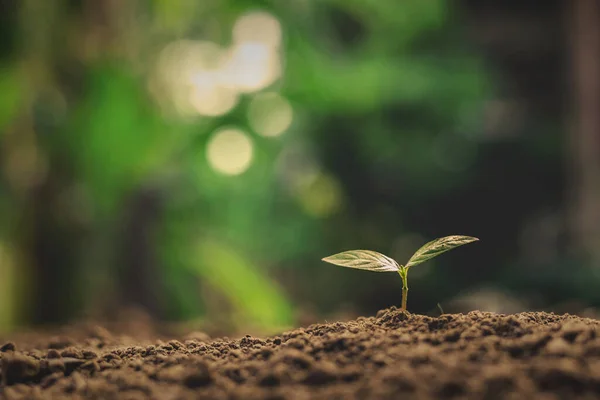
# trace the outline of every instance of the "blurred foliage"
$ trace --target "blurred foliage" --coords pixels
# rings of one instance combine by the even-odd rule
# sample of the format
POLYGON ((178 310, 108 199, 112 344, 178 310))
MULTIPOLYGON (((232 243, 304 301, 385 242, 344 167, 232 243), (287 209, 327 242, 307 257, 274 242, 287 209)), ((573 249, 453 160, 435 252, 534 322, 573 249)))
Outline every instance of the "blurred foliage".
MULTIPOLYGON (((372 248, 401 259, 429 238, 454 233, 474 235, 492 243, 501 235, 515 235, 522 219, 538 204, 519 212, 511 200, 499 203, 499 192, 529 185, 535 179, 541 193, 558 192, 554 184, 543 182, 558 166, 553 152, 561 143, 536 138, 498 146, 483 135, 484 108, 493 93, 483 64, 466 42, 457 11, 443 0, 261 1, 150 1, 118 2, 85 0, 50 2, 8 2, 4 37, 0 67, 0 130, 2 173, 0 184, 0 265, 4 286, 22 289, 3 292, 0 320, 5 329, 20 323, 58 322, 67 318, 131 303, 148 307, 157 317, 170 319, 221 318, 226 315, 233 329, 251 325, 268 331, 293 324, 300 306, 330 312, 347 302, 362 310, 399 303, 399 282, 321 268, 321 256, 354 247, 372 248), (162 81, 157 77, 166 56, 184 48, 226 48, 232 44, 236 20, 260 9, 277 19, 281 30, 281 76, 257 89, 239 91, 228 110, 204 116, 180 110, 177 95, 191 84, 229 95, 232 87, 214 87, 204 81, 168 86, 184 69, 171 71, 162 81), (238 175, 228 176, 216 170, 209 146, 220 128, 239 128, 251 145, 249 168, 238 175), (258 93, 276 92, 290 103, 294 120, 281 136, 269 137, 253 130, 251 105, 258 93), (549 155, 547 165, 540 165, 518 181, 535 150, 549 155), (515 185, 501 186, 499 174, 505 172, 515 185), (493 161, 513 161, 512 173, 493 161), (490 207, 507 208, 500 213, 490 207)), ((496 256, 489 266, 500 266, 518 252, 512 239, 503 246, 485 246, 469 258, 460 253, 447 260, 447 269, 413 277, 429 281, 412 299, 416 311, 427 309, 466 286, 494 277, 494 273, 459 266, 496 256)), ((225 149, 216 156, 240 160, 242 145, 225 149)), ((251 42, 249 61, 266 48, 251 42)), ((258 73, 243 63, 240 77, 258 73)), ((186 59, 173 58, 166 60, 187 69, 186 59)), ((556 206, 555 198, 546 196, 549 207, 556 206)))

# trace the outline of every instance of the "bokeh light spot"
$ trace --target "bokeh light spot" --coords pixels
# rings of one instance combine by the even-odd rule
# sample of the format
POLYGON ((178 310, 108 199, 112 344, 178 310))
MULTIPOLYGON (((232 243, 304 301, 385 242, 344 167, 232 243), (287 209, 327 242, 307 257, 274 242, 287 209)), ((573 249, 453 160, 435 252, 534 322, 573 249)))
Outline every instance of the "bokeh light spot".
POLYGON ((253 145, 251 140, 242 130, 234 128, 225 128, 216 132, 208 143, 207 150, 207 155, 208 161, 212 168, 217 171, 226 175, 238 175, 246 171, 250 166, 253 156, 253 145))
POLYGON ((314 217, 323 218, 330 216, 341 209, 343 196, 341 188, 337 180, 332 176, 325 174, 319 174, 314 180, 306 185, 299 193, 299 200, 306 213, 314 217))
POLYGON ((233 27, 233 41, 230 47, 224 48, 211 41, 179 40, 168 45, 161 51, 155 74, 149 83, 149 87, 158 102, 169 108, 173 107, 177 114, 184 117, 199 115, 210 117, 223 115, 231 111, 238 103, 240 94, 259 91, 274 83, 282 74, 282 56, 280 48, 282 34, 280 22, 267 12, 259 11, 246 14, 238 18, 233 27))
POLYGON ((229 87, 223 86, 218 78, 217 73, 210 71, 200 71, 194 76, 189 101, 198 113, 205 116, 217 116, 222 115, 230 111, 237 104, 239 95, 237 91, 229 87))
POLYGON ((292 122, 293 116, 293 111, 291 106, 288 101, 277 93, 263 93, 257 95, 250 103, 248 111, 248 117, 250 125, 254 131, 261 135, 269 137, 279 136, 288 129, 292 122))
POLYGON ((263 43, 257 42, 244 42, 236 45, 232 48, 225 66, 224 67, 224 73, 227 77, 227 81, 241 92, 246 93, 254 92, 262 89, 268 86, 277 80, 281 73, 280 53, 275 49, 263 43))
POLYGON ((224 70, 229 82, 241 92, 248 93, 260 90, 268 86, 278 79, 281 74, 281 57, 279 49, 282 35, 280 22, 273 16, 261 10, 243 15, 235 22, 232 33, 233 43, 224 70))
POLYGON ((263 11, 254 11, 241 16, 235 23, 232 34, 234 42, 240 43, 243 42, 258 42, 274 48, 278 47, 281 42, 281 26, 279 22, 275 17, 268 13, 263 11))
POLYGON ((224 69, 228 61, 228 52, 215 43, 206 41, 181 40, 170 44, 161 53, 157 73, 158 75, 152 85, 155 96, 161 99, 165 96, 170 97, 179 114, 185 116, 197 114, 212 117, 222 115, 230 111, 238 103, 239 93, 228 81, 228 77, 225 73, 224 69))

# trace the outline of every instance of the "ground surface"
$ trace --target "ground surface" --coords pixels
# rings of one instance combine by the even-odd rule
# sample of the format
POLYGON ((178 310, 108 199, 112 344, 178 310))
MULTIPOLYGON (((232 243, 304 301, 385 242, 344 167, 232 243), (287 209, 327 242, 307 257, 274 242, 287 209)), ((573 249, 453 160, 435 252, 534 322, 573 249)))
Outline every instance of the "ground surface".
POLYGON ((113 335, 101 328, 73 329, 72 336, 46 337, 23 337, 3 344, 0 353, 1 386, 0 396, 9 399, 113 398, 126 399, 334 399, 460 398, 471 399, 547 399, 600 398, 600 321, 572 316, 541 313, 523 313, 509 316, 477 312, 432 318, 404 313, 393 308, 380 311, 376 317, 360 318, 351 322, 314 325, 265 339, 247 337, 236 340, 219 339, 211 340, 201 334, 169 341, 151 341, 113 335))

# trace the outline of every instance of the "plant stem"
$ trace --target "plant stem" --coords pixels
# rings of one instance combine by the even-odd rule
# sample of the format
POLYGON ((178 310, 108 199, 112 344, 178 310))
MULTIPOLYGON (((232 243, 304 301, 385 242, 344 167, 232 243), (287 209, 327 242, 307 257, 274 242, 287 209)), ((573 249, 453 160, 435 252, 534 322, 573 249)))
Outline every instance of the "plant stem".
POLYGON ((407 282, 407 274, 408 270, 406 268, 402 267, 399 273, 401 277, 403 285, 402 288, 402 299, 401 310, 405 310, 406 312, 407 306, 408 287, 407 282))

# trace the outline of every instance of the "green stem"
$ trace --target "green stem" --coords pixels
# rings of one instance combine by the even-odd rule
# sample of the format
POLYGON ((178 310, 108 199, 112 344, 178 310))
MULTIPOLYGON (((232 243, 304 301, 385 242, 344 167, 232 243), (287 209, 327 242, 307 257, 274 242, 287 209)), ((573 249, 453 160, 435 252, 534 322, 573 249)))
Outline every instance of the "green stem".
POLYGON ((400 271, 399 272, 400 275, 402 280, 403 285, 402 288, 402 302, 401 309, 403 310, 407 310, 407 298, 408 294, 407 275, 408 269, 402 266, 400 271))

